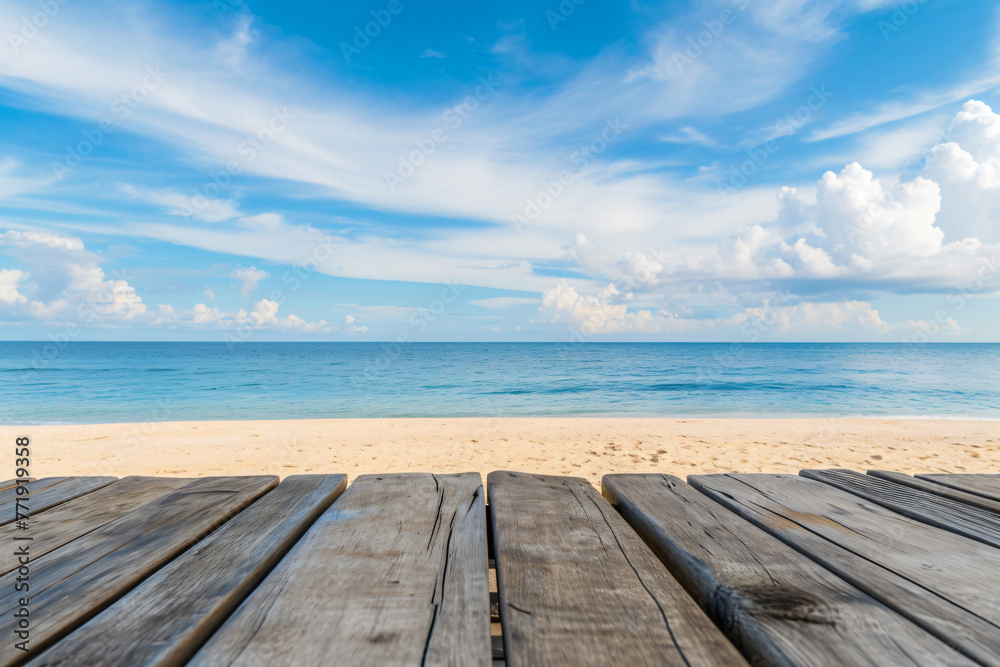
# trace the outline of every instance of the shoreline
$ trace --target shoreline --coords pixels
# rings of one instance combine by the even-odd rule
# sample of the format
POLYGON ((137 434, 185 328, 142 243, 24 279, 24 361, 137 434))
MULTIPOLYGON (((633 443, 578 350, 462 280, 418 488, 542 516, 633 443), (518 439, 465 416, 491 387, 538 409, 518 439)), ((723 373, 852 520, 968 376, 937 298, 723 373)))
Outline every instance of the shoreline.
POLYGON ((1000 473, 1000 425, 993 419, 928 418, 603 418, 485 418, 429 418, 215 421, 0 426, 2 442, 27 434, 32 440, 32 474, 37 477, 88 475, 145 475, 196 477, 220 475, 346 473, 351 480, 361 474, 422 471, 441 473, 477 471, 482 474, 501 469, 583 477, 599 487, 601 475, 613 473, 667 473, 681 476, 726 472, 796 473, 803 468, 887 469, 907 473, 932 472, 1000 473))
POLYGON ((321 421, 328 422, 412 420, 485 420, 498 419, 521 420, 617 420, 710 421, 751 420, 790 421, 803 420, 821 421, 832 420, 893 421, 947 421, 970 422, 1000 422, 1000 416, 906 415, 793 415, 753 416, 739 414, 735 415, 683 415, 661 416, 613 416, 601 414, 582 414, 549 416, 545 415, 504 417, 476 416, 450 417, 445 416, 397 417, 304 417, 281 419, 204 419, 185 421, 166 420, 162 421, 74 422, 22 422, 0 423, 0 429, 8 429, 46 427, 91 427, 104 426, 113 427, 146 424, 179 424, 192 423, 215 424, 221 423, 234 424, 248 422, 262 423, 275 422, 287 423, 321 421))

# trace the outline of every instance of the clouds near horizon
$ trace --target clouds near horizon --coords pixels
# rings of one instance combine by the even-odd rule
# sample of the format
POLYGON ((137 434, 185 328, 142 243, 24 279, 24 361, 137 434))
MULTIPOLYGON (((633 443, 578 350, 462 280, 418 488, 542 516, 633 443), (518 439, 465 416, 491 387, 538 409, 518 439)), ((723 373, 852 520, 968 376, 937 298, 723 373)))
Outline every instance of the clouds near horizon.
MULTIPOLYGON (((992 110, 1000 77, 997 11, 955 3, 924 3, 899 26, 892 1, 760 4, 739 0, 702 0, 664 8, 592 3, 553 25, 543 11, 526 4, 482 10, 475 22, 457 10, 438 19, 410 5, 347 60, 340 47, 366 13, 348 8, 314 8, 316 29, 279 3, 263 2, 220 14, 199 5, 105 3, 104 19, 68 4, 31 36, 0 50, 0 79, 10 132, 0 147, 0 322, 37 336, 66 320, 153 337, 159 330, 220 331, 249 326, 278 335, 388 339, 427 323, 421 334, 446 339, 564 340, 572 336, 743 340, 761 318, 774 319, 763 338, 896 340, 937 319, 941 339, 1000 340, 1000 313, 980 306, 1000 293, 996 264, 1000 241, 1000 116, 992 110), (954 39, 947 26, 974 21, 961 46, 978 57, 926 60, 922 41, 954 39), (461 293, 430 321, 440 286, 461 285, 461 293), (399 314, 377 324, 356 319, 367 309, 399 314), (912 65, 873 70, 871 61, 912 65)), ((34 5, 0 1, 0 20, 17 27, 34 5)))

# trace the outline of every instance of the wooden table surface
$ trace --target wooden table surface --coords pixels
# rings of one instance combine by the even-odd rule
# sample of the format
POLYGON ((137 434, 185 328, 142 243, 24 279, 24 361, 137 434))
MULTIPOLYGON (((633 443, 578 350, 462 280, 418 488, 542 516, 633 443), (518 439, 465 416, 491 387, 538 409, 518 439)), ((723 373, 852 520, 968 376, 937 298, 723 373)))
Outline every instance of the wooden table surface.
POLYGON ((0 481, 0 529, 6 534, 8 556, 0 561, 0 665, 289 665, 850 665, 1000 665, 1000 475, 905 475, 891 471, 805 470, 799 475, 737 474, 693 476, 686 481, 669 475, 607 475, 600 493, 583 479, 507 471, 490 473, 485 488, 479 473, 366 475, 350 481, 342 474, 211 478, 85 477, 0 481))

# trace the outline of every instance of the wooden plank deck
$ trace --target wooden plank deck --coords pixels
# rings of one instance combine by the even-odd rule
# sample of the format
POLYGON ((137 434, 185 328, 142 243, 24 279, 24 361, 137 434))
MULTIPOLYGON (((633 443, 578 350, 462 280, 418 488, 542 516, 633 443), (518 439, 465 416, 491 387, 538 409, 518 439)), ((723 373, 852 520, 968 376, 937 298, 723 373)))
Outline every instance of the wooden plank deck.
POLYGON ((346 489, 346 475, 309 475, 290 477, 208 537, 147 579, 119 601, 31 663, 42 665, 129 665, 182 664, 191 657, 298 540, 315 520, 346 489))
POLYGON ((630 524, 645 538, 684 586, 753 663, 773 665, 806 665, 818 667, 864 664, 878 665, 977 664, 813 561, 676 478, 668 475, 608 475, 603 478, 604 495, 614 504, 630 524))
POLYGON ((983 496, 973 494, 947 486, 894 471, 870 470, 866 474, 924 491, 993 512, 1000 515, 1000 501, 991 500, 983 496))
POLYGON ((950 531, 995 547, 1000 548, 1000 515, 948 498, 883 479, 849 470, 802 470, 799 475, 826 483, 868 500, 910 518, 950 531))
MULTIPOLYGON (((222 477, 197 480, 156 502, 141 507, 31 562, 30 603, 32 645, 38 650, 61 638, 125 593, 185 549, 204 537, 277 483, 274 477, 222 477)), ((23 595, 14 588, 20 571, 16 570, 0 577, 0 608, 16 610, 23 595)), ((18 664, 25 657, 11 641, 0 644, 0 665, 18 664)), ((10 613, 4 615, 0 628, 6 637, 14 636, 18 622, 10 613)))
POLYGON ((501 471, 489 474, 488 481, 506 662, 510 665, 655 665, 740 665, 746 663, 639 538, 586 480, 501 471))
POLYGON ((19 498, 23 506, 27 505, 27 510, 22 509, 22 513, 31 516, 86 494, 116 481, 114 477, 60 477, 43 479, 29 483, 30 496, 18 495, 16 486, 0 492, 0 525, 4 525, 15 521, 15 499, 19 498))
MULTIPOLYGON (((121 517, 124 513, 160 499, 195 480, 182 478, 127 477, 35 515, 31 522, 32 558, 36 559, 121 517)), ((4 536, 9 544, 13 544, 20 532, 13 522, 0 527, 0 535, 4 536)), ((0 576, 18 568, 18 563, 14 560, 0 561, 0 576)))
POLYGON ((18 478, 6 480, 0 482, 0 492, 16 486, 20 483, 21 484, 28 482, 38 481, 34 478, 27 477, 29 478, 18 478))
POLYGON ((488 665, 491 659, 484 498, 480 475, 472 473, 453 475, 412 474, 364 475, 318 520, 299 543, 191 661, 191 665, 357 665, 488 665))
POLYGON ((917 478, 926 480, 962 491, 1000 502, 1000 474, 917 474, 917 478))
POLYGON ((343 475, 221 478, 50 478, 31 481, 30 516, 24 527, 13 524, 15 481, 0 485, 0 526, 11 545, 28 545, 31 560, 0 559, 1 634, 0 665, 450 665, 679 664, 690 665, 1000 665, 1000 546, 995 538, 1000 475, 909 476, 888 472, 803 471, 803 475, 694 475, 687 483, 666 475, 608 475, 603 482, 607 501, 583 479, 500 471, 489 475, 487 508, 480 475, 393 474, 364 476, 348 485, 343 475), (491 645, 490 556, 495 556, 501 644, 491 645), (30 636, 28 653, 15 644, 30 636))
POLYGON ((688 481, 719 502, 786 542, 861 590, 982 664, 1000 665, 1000 550, 909 518, 821 482, 790 475, 693 475, 688 481))

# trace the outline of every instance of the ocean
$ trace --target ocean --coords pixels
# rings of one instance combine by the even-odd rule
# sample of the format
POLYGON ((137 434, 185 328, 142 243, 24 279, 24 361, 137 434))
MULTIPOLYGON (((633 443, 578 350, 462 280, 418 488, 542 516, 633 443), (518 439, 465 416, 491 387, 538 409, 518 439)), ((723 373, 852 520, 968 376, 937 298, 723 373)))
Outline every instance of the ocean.
POLYGON ((1000 344, 712 344, 632 343, 540 344, 427 343, 210 343, 0 342, 0 424, 23 424, 315 418, 624 416, 645 417, 800 417, 813 416, 935 417, 1000 419, 1000 344))

